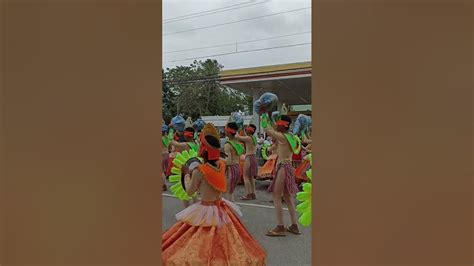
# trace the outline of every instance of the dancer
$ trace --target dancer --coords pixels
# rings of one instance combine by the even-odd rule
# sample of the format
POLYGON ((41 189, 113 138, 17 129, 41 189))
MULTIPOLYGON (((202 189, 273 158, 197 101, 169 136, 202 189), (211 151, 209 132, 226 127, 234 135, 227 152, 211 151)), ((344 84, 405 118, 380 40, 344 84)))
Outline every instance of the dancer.
POLYGON ((241 136, 245 136, 245 131, 247 127, 248 126, 243 126, 243 130, 239 130, 238 134, 236 134, 236 141, 242 145, 244 150, 239 159, 239 163, 240 173, 237 185, 244 185, 244 166, 246 159, 246 148, 245 143, 239 140, 237 140, 237 137, 241 136))
POLYGON ((170 144, 174 147, 180 152, 186 150, 192 149, 196 151, 198 150, 198 146, 194 139, 195 129, 191 127, 187 127, 183 133, 183 138, 181 139, 185 141, 180 141, 180 142, 176 140, 171 141, 170 144))
POLYGON ((301 152, 299 153, 293 153, 292 156, 292 162, 293 166, 295 169, 299 167, 302 162, 302 158, 303 156, 301 152))
POLYGON ((166 179, 166 175, 169 162, 169 145, 170 141, 168 135, 169 127, 163 124, 162 129, 162 172, 163 184, 162 189, 163 191, 167 191, 166 179))
POLYGON ((269 230, 266 235, 271 237, 278 236, 286 236, 286 231, 295 234, 300 234, 300 233, 297 223, 297 215, 295 210, 294 195, 299 191, 295 181, 295 170, 292 166, 291 156, 296 150, 296 141, 294 141, 293 135, 289 134, 289 130, 291 122, 291 118, 286 115, 281 115, 275 124, 276 130, 272 129, 269 123, 269 119, 267 115, 263 115, 261 118, 261 125, 265 132, 273 138, 277 144, 276 151, 278 157, 277 160, 276 172, 268 191, 273 193, 273 202, 275 207, 276 213, 277 226, 273 229, 269 230), (283 196, 287 204, 291 220, 291 226, 285 228, 283 218, 282 198, 283 196))
MULTIPOLYGON (((258 171, 258 179, 262 180, 266 180, 268 179, 272 180, 274 177, 274 170, 276 163, 277 158, 276 147, 276 143, 272 143, 274 144, 268 144, 267 153, 271 153, 264 164, 258 171)), ((261 148, 264 150, 265 146, 261 148)))
POLYGON ((202 132, 199 154, 204 159, 204 164, 199 164, 190 172, 191 178, 185 187, 188 195, 193 195, 197 190, 200 194, 202 200, 190 206, 176 215, 178 222, 162 234, 162 265, 266 265, 266 255, 264 250, 250 234, 238 218, 241 213, 237 205, 220 197, 226 190, 225 163, 219 159, 220 149, 219 136, 216 129, 208 123, 202 132))
MULTIPOLYGON (((175 158, 176 154, 185 150, 189 150, 192 149, 196 151, 198 150, 198 146, 194 141, 194 135, 195 131, 193 127, 189 127, 184 130, 181 140, 185 140, 180 142, 175 139, 170 142, 170 145, 175 148, 175 153, 173 157, 173 159, 175 158)), ((186 207, 190 206, 190 202, 186 200, 184 201, 183 202, 184 206, 186 207)), ((194 198, 193 197, 193 202, 194 202, 198 199, 194 198)))
POLYGON ((307 138, 305 134, 303 132, 302 137, 302 142, 303 146, 302 147, 306 154, 303 158, 302 162, 296 170, 295 173, 296 180, 298 184, 299 185, 304 182, 308 182, 307 170, 311 169, 311 161, 310 163, 311 157, 311 139, 307 138))
POLYGON ((255 179, 258 173, 258 164, 256 156, 257 144, 257 140, 255 136, 256 126, 251 124, 245 128, 245 136, 236 135, 236 140, 244 143, 245 147, 245 160, 243 168, 243 176, 245 188, 245 195, 240 198, 242 200, 256 200, 255 187, 255 179))
POLYGON ((233 202, 235 201, 234 194, 235 188, 240 178, 240 164, 239 166, 240 157, 244 152, 244 146, 237 141, 236 141, 235 137, 237 133, 238 127, 235 122, 229 122, 225 127, 225 133, 228 139, 224 146, 224 152, 226 156, 226 172, 228 188, 226 195, 227 199, 233 202))
POLYGON ((179 153, 178 149, 175 146, 171 145, 171 143, 174 139, 175 142, 178 141, 182 140, 182 138, 178 131, 174 132, 174 131, 171 124, 169 130, 168 136, 169 134, 170 143, 168 144, 169 156, 166 174, 167 179, 171 174, 172 164, 172 162, 175 157, 177 153, 179 153))

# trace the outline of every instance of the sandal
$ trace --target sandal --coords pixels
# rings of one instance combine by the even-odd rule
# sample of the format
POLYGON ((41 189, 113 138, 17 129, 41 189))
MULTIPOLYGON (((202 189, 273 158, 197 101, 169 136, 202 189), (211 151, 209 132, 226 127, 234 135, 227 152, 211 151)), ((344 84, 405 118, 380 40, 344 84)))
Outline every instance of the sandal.
POLYGON ((282 237, 286 236, 285 229, 285 227, 283 226, 278 226, 273 229, 269 230, 266 234, 267 236, 272 237, 282 237))
POLYGON ((252 200, 253 198, 251 194, 246 194, 248 195, 242 196, 239 198, 242 200, 252 200))
POLYGON ((292 225, 288 227, 287 226, 286 231, 287 231, 291 233, 296 235, 300 235, 302 233, 299 230, 298 226, 296 225, 292 225))

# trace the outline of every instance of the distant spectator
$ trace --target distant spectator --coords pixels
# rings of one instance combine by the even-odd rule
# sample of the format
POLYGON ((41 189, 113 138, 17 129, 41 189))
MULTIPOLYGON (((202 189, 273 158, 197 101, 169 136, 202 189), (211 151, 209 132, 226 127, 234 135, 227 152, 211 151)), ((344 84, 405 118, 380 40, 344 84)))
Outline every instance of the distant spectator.
POLYGON ((224 133, 222 131, 220 134, 220 141, 221 151, 224 152, 224 146, 227 141, 227 140, 224 133))
POLYGON ((272 145, 271 137, 269 136, 268 135, 265 141, 264 140, 264 145, 272 145))

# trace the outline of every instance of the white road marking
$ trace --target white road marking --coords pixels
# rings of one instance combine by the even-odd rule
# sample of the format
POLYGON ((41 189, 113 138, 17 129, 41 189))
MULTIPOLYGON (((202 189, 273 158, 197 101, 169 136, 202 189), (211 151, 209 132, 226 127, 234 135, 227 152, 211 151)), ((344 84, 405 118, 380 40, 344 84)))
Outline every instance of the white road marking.
MULTIPOLYGON (((239 202, 235 202, 237 205, 253 207, 261 208, 274 209, 274 206, 270 206, 258 204, 244 203, 239 202)), ((178 198, 175 196, 170 194, 162 193, 162 196, 173 198, 178 198)), ((283 208, 283 210, 288 211, 288 208, 283 208)), ((201 199, 199 198, 198 198, 199 200, 201 199)))

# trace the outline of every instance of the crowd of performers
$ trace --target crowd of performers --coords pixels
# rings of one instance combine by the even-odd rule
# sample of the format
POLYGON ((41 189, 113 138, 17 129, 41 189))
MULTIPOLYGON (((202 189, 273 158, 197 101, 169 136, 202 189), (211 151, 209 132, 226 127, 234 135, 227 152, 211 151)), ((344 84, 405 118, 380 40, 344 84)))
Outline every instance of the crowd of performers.
POLYGON ((295 134, 290 131, 292 119, 284 114, 273 117, 267 113, 259 112, 261 121, 260 126, 272 142, 263 144, 256 135, 257 128, 255 124, 244 125, 238 121, 227 122, 224 131, 224 140, 215 127, 198 120, 191 126, 184 126, 184 118, 175 116, 171 124, 162 126, 163 142, 163 190, 169 189, 183 201, 185 209, 176 214, 178 222, 163 233, 162 254, 164 265, 265 265, 266 253, 263 247, 253 238, 238 218, 243 215, 235 202, 235 187, 243 182, 245 189, 244 195, 238 195, 240 200, 253 201, 256 197, 255 179, 267 179, 271 180, 267 191, 272 194, 276 215, 275 227, 267 231, 266 235, 270 237, 282 237, 289 233, 300 235, 295 195, 302 190, 299 184, 308 182, 307 172, 311 167, 311 140, 303 129, 295 134), (287 205, 291 221, 289 226, 284 226, 282 199, 287 205), (166 188, 166 179, 177 184, 166 188), (265 159, 265 163, 260 167, 258 161, 259 157, 265 159))

